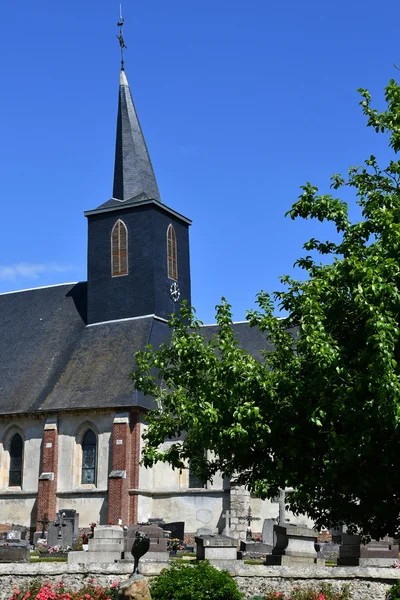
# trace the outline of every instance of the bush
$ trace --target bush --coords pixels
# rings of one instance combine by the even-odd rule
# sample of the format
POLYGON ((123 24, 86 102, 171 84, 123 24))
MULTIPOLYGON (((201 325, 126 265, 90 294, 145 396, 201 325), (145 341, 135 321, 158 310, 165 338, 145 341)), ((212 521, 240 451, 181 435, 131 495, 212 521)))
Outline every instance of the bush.
POLYGON ((389 589, 386 594, 386 600, 400 600, 400 580, 397 580, 389 589))
MULTIPOLYGON (((349 586, 346 585, 342 588, 338 590, 334 589, 331 584, 322 584, 316 588, 312 587, 294 587, 290 593, 286 594, 276 591, 271 591, 264 595, 259 595, 251 597, 249 600, 350 600, 349 586)), ((389 600, 397 600, 396 598, 392 598, 389 600)))
POLYGON ((72 591, 65 588, 62 581, 54 585, 48 583, 44 583, 38 579, 25 586, 21 586, 21 588, 13 590, 13 593, 9 600, 34 600, 38 598, 41 600, 116 600, 118 592, 118 582, 113 583, 109 588, 104 588, 95 584, 94 580, 91 581, 78 591, 72 591))
POLYGON ((208 561, 202 561, 191 565, 180 563, 172 563, 170 569, 164 569, 161 573, 151 584, 151 594, 152 600, 242 600, 244 596, 238 589, 237 584, 227 571, 220 571, 209 564, 208 561))

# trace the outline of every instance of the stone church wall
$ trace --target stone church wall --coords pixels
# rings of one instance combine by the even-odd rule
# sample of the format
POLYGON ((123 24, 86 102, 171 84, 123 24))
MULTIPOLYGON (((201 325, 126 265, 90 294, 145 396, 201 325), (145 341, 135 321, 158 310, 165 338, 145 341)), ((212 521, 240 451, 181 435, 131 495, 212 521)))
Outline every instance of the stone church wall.
POLYGON ((45 419, 41 417, 26 418, 18 416, 11 419, 5 417, 0 422, 0 523, 14 523, 29 527, 36 510, 36 499, 40 466, 41 446, 45 419), (9 445, 15 433, 19 433, 24 441, 24 453, 22 487, 8 487, 9 459, 9 445))

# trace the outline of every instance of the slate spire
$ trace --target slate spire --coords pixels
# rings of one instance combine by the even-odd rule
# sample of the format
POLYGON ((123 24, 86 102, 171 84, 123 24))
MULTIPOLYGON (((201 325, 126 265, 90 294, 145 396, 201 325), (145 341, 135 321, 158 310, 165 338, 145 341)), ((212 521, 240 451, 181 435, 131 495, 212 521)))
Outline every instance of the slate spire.
POLYGON ((156 200, 161 201, 156 180, 146 144, 133 101, 125 71, 121 68, 120 79, 117 126, 113 194, 114 198, 125 201, 143 193, 156 200))

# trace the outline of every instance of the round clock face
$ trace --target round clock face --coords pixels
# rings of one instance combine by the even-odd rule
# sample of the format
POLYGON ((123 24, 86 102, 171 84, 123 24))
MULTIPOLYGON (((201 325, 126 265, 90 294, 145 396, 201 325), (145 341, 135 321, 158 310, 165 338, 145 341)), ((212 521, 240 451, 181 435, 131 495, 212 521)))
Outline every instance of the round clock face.
POLYGON ((170 296, 173 302, 177 302, 179 300, 180 296, 180 291, 177 282, 173 282, 170 287, 170 296))

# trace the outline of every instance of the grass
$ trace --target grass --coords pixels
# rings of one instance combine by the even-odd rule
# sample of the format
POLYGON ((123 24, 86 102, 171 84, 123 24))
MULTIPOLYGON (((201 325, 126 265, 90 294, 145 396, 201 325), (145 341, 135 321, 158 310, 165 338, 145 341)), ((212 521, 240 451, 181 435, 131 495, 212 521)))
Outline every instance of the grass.
POLYGON ((35 563, 38 562, 67 562, 68 559, 65 557, 66 558, 58 557, 45 557, 43 558, 36 556, 31 557, 29 562, 35 563))

